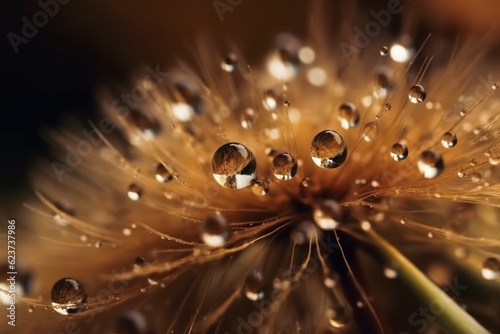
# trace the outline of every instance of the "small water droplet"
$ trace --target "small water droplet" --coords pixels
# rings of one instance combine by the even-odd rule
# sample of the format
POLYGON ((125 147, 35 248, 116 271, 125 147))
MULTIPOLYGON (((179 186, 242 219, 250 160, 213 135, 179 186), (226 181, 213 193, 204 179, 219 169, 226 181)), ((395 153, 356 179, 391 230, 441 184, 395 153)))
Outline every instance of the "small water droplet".
POLYGON ((267 179, 262 179, 260 180, 256 180, 252 181, 251 188, 252 192, 257 196, 266 196, 269 191, 269 187, 270 181, 267 179))
POLYGON ((275 156, 272 163, 272 173, 280 180, 284 181, 292 179, 296 175, 298 167, 296 160, 288 153, 282 153, 275 156))
POLYGON ((292 104, 287 100, 285 100, 284 102, 284 106, 288 107, 292 104))
POLYGON ((103 242, 100 240, 96 241, 94 244, 95 248, 101 248, 103 246, 103 242))
POLYGON ((222 145, 214 154, 212 160, 212 169, 215 180, 221 185, 228 188, 239 189, 250 186, 253 180, 257 179, 257 166, 255 158, 252 152, 245 146, 239 143, 232 142, 222 145))
POLYGON ((147 280, 149 284, 149 285, 153 286, 158 285, 158 281, 154 280, 155 279, 148 278, 147 280))
POLYGON ((388 54, 389 48, 386 46, 382 46, 379 51, 380 55, 382 56, 386 56, 388 54))
POLYGON ((136 201, 140 199, 143 193, 143 191, 141 187, 137 184, 135 183, 133 183, 129 186, 127 194, 130 200, 136 201))
POLYGON ((233 53, 228 53, 224 58, 221 64, 221 67, 224 71, 229 72, 233 72, 235 69, 237 65, 237 56, 233 53))
POLYGON ((394 279, 398 277, 398 272, 396 268, 396 266, 391 264, 384 267, 383 272, 385 277, 389 279, 394 279))
POLYGON ((458 141, 458 139, 455 133, 451 131, 446 131, 448 132, 444 133, 441 139, 441 143, 444 148, 451 148, 455 147, 458 141))
POLYGON ((497 258, 489 257, 491 258, 486 258, 483 262, 481 272, 484 279, 488 280, 492 280, 500 278, 500 262, 497 258))
POLYGON ((129 236, 133 233, 132 232, 130 228, 124 228, 123 227, 122 232, 125 236, 129 236))
POLYGON ((262 300, 264 296, 263 287, 263 280, 262 273, 258 271, 255 271, 249 275, 246 280, 244 286, 244 291, 245 295, 249 300, 254 301, 262 300))
POLYGON ((142 265, 146 263, 146 259, 144 257, 140 256, 141 257, 137 257, 135 260, 135 264, 140 265, 142 265))
POLYGON ((348 322, 348 314, 347 310, 343 307, 338 306, 337 308, 331 309, 326 310, 326 316, 328 317, 328 321, 331 327, 338 329, 344 327, 348 322))
POLYGON ((203 241, 207 246, 215 248, 223 246, 229 239, 231 232, 229 223, 225 217, 220 215, 216 215, 207 218, 204 223, 202 230, 201 237, 203 241))
POLYGON ((163 164, 164 163, 159 163, 156 168, 155 173, 155 178, 158 182, 163 183, 169 182, 169 181, 173 180, 174 177, 173 176, 163 164))
POLYGON ((397 161, 401 161, 407 158, 408 154, 408 149, 406 145, 402 143, 397 143, 392 146, 390 154, 393 160, 397 161))
POLYGON ((425 178, 430 179, 437 177, 443 171, 444 167, 444 163, 441 154, 433 149, 429 149, 422 152, 419 159, 417 163, 419 171, 425 178))
POLYGON ((342 165, 346 159, 347 155, 347 147, 341 135, 332 130, 326 130, 317 134, 312 141, 310 149, 311 151, 311 156, 314 163, 321 168, 332 169, 336 168, 342 165))
POLYGON ((301 186, 305 188, 309 187, 312 183, 312 180, 308 177, 306 177, 302 180, 301 185, 301 186))
POLYGON ((52 289, 51 294, 52 306, 54 310, 63 315, 75 314, 81 311, 86 303, 87 295, 81 283, 76 280, 72 278, 63 278, 55 283, 52 289))
POLYGON ((352 103, 343 103, 339 108, 339 110, 338 119, 343 129, 349 129, 354 127, 358 125, 360 119, 360 115, 358 110, 356 106, 352 103))
POLYGON ((28 311, 29 313, 33 313, 34 312, 34 308, 31 306, 29 306, 28 311))
POLYGON ((368 122, 363 128, 362 135, 361 135, 364 141, 366 142, 370 142, 374 140, 377 137, 378 133, 378 124, 375 122, 368 122))
POLYGON ((240 123, 242 127, 243 128, 247 130, 252 129, 253 129, 255 121, 256 115, 254 109, 250 108, 246 108, 240 115, 240 123))
POLYGON ((493 83, 491 88, 492 90, 496 90, 498 88, 498 84, 497 83, 493 83))
POLYGON ((331 230, 335 229, 338 225, 342 215, 342 209, 340 205, 336 201, 332 200, 322 200, 317 208, 314 209, 313 214, 313 218, 316 223, 321 229, 326 230, 331 230))
MULTIPOLYGON (((142 135, 144 139, 149 140, 155 138, 161 130, 161 127, 159 122, 152 120, 141 112, 132 112, 130 118, 135 126, 136 126, 142 135)), ((140 138, 131 138, 136 144, 140 143, 140 138)))
POLYGON ((415 103, 420 103, 424 101, 426 97, 426 92, 423 86, 421 85, 415 85, 410 88, 410 89, 408 97, 409 97, 410 102, 415 103))

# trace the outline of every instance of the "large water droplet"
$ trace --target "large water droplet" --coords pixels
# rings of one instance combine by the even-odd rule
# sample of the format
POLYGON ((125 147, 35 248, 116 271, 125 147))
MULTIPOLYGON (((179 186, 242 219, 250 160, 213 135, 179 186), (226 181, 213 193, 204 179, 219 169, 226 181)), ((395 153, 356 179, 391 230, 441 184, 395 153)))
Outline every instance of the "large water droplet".
POLYGON ((390 154, 394 161, 401 161, 407 158, 408 154, 408 149, 406 145, 402 143, 397 143, 392 146, 390 154))
POLYGON ((229 72, 233 72, 235 69, 237 65, 237 58, 235 54, 233 53, 228 53, 224 58, 221 64, 221 67, 224 71, 229 72))
POLYGON ((374 140, 377 137, 378 133, 378 126, 376 122, 368 122, 363 128, 362 135, 361 135, 364 141, 366 142, 370 142, 374 140))
POLYGON ((263 299, 264 295, 263 286, 263 280, 262 273, 258 271, 255 271, 248 276, 245 282, 244 289, 245 295, 249 300, 253 301, 257 301, 263 299))
POLYGON ((339 120, 342 128, 345 129, 349 129, 354 127, 359 123, 360 117, 357 107, 352 103, 343 103, 339 108, 338 120, 339 120))
POLYGON ((297 172, 298 166, 296 161, 290 154, 286 153, 282 153, 275 156, 272 163, 272 173, 280 180, 284 181, 289 180, 295 176, 297 172))
POLYGON ((313 162, 318 166, 322 168, 331 169, 336 168, 342 165, 346 159, 347 155, 347 147, 341 135, 332 130, 326 130, 317 134, 312 141, 310 149, 313 162))
POLYGON ((224 245, 229 239, 231 233, 230 226, 227 220, 224 216, 219 215, 215 215, 207 218, 204 223, 202 230, 201 237, 205 244, 210 247, 220 247, 224 245))
POLYGON ((71 278, 63 278, 55 283, 52 289, 51 294, 52 306, 54 310, 63 315, 75 314, 81 311, 86 303, 87 295, 81 283, 75 279, 71 278))
POLYGON ((491 257, 484 260, 482 266, 481 272, 483 277, 487 280, 492 280, 500 278, 500 261, 496 258, 491 257))
POLYGON ((410 89, 408 97, 409 97, 410 102, 415 103, 420 103, 424 101, 426 97, 426 92, 423 86, 421 85, 415 85, 410 88, 410 89))
POLYGON ((446 131, 448 132, 444 133, 441 139, 441 143, 443 147, 448 148, 452 148, 457 145, 458 139, 455 133, 451 131, 446 131))
POLYGON ((245 146, 239 143, 232 142, 222 145, 214 154, 212 160, 212 169, 215 180, 221 185, 228 188, 239 189, 249 186, 257 177, 257 167, 255 158, 252 152, 245 146))
POLYGON ((155 173, 155 178, 158 182, 163 183, 169 182, 169 181, 173 180, 173 176, 162 163, 159 163, 156 168, 155 173))
POLYGON ((332 230, 336 228, 340 222, 342 215, 342 209, 340 205, 336 201, 332 200, 324 200, 320 202, 318 207, 314 209, 313 214, 313 218, 316 223, 321 229, 326 230, 332 230))
POLYGON ((417 163, 420 172, 426 179, 431 179, 439 175, 443 171, 444 167, 444 163, 441 154, 433 149, 430 149, 422 152, 419 159, 417 163))
POLYGON ((128 196, 130 200, 136 201, 140 199, 142 195, 143 191, 142 187, 135 183, 131 183, 129 187, 127 193, 128 196))

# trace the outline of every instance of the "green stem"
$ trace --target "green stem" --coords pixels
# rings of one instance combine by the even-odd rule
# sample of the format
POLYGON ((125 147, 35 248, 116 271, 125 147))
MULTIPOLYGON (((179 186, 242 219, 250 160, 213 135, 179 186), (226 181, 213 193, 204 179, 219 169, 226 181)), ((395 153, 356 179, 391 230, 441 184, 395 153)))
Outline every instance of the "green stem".
POLYGON ((398 277, 408 285, 411 289, 417 293, 417 297, 426 305, 430 305, 438 301, 443 305, 441 313, 436 314, 436 321, 448 332, 456 334, 480 334, 489 332, 484 328, 472 317, 458 305, 443 291, 432 282, 415 266, 402 254, 374 231, 371 229, 367 233, 372 243, 385 259, 389 263, 393 263, 398 266, 398 277))

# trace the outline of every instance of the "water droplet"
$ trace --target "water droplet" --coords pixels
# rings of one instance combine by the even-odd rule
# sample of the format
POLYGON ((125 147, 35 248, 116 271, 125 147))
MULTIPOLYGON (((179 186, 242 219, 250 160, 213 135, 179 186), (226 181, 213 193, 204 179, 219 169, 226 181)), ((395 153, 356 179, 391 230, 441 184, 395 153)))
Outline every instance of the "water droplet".
POLYGON ((246 108, 245 111, 240 114, 240 123, 242 127, 243 128, 249 130, 249 129, 253 129, 256 115, 254 110, 251 108, 246 108))
MULTIPOLYGON (((138 128, 144 139, 149 140, 155 138, 159 133, 161 129, 160 123, 152 120, 141 112, 131 112, 131 119, 134 125, 138 128)), ((134 138, 134 143, 139 143, 138 138, 134 138)))
POLYGON ((95 248, 101 248, 103 246, 103 242, 100 240, 96 241, 94 244, 95 248))
POLYGON ((312 180, 308 177, 306 177, 302 180, 301 185, 301 186, 305 188, 309 187, 312 183, 312 180))
POLYGON ((255 301, 262 300, 264 296, 263 287, 263 278, 261 272, 255 271, 248 276, 245 282, 244 289, 245 296, 251 301, 255 301))
POLYGON ((124 228, 123 227, 122 232, 125 236, 130 236, 132 234, 132 230, 128 228, 124 228))
POLYGON ((411 37, 405 35, 400 37, 401 41, 393 44, 390 49, 390 55, 392 59, 396 62, 402 63, 407 62, 413 57, 414 50, 411 46, 412 42, 411 37))
POLYGON ((144 257, 140 256, 141 257, 137 257, 135 260, 135 264, 140 265, 142 265, 146 263, 146 259, 144 257))
POLYGON ((317 134, 312 141, 310 149, 311 151, 311 156, 314 163, 321 168, 332 169, 336 168, 342 165, 346 159, 347 155, 347 147, 341 135, 332 130, 326 130, 317 134))
POLYGON ((249 186, 257 177, 257 166, 255 158, 252 152, 245 146, 238 143, 232 142, 222 145, 214 154, 212 160, 212 169, 215 180, 221 185, 228 188, 239 189, 249 186))
POLYGON ((63 278, 55 283, 52 289, 51 294, 52 306, 54 310, 63 315, 75 314, 81 311, 86 303, 87 295, 81 283, 76 280, 72 278, 63 278))
POLYGON ((491 88, 492 90, 496 90, 498 88, 498 84, 497 83, 493 83, 491 88))
POLYGON ((287 100, 285 100, 284 102, 284 106, 288 107, 292 104, 287 100))
POLYGON ((437 177, 443 171, 444 167, 444 163, 441 154, 433 149, 428 149, 430 150, 423 151, 417 163, 419 171, 425 178, 430 179, 437 177))
POLYGON ((458 141, 458 139, 455 133, 451 131, 446 131, 448 132, 444 133, 441 139, 441 143, 444 148, 451 148, 455 147, 458 141))
POLYGON ((378 133, 378 126, 376 122, 368 122, 363 128, 362 135, 361 135, 364 141, 366 142, 370 142, 374 140, 377 137, 378 133))
POLYGON ((482 176, 480 172, 475 172, 470 175, 471 179, 472 182, 477 183, 481 181, 482 180, 482 176))
POLYGON ((204 223, 201 235, 202 239, 207 246, 215 248, 223 246, 229 239, 231 233, 230 226, 227 220, 224 216, 219 215, 215 215, 207 218, 204 223))
POLYGON ((500 278, 500 261, 496 258, 491 257, 484 260, 482 266, 481 272, 484 279, 488 280, 492 280, 500 278))
POLYGON ((289 180, 295 176, 297 172, 298 166, 296 161, 290 154, 286 153, 282 153, 275 156, 272 163, 272 173, 280 180, 284 181, 289 180))
POLYGON ((224 71, 229 72, 233 72, 235 69, 237 65, 237 58, 235 54, 233 53, 228 53, 224 58, 221 64, 221 67, 224 71))
POLYGON ((426 93, 424 87, 421 85, 415 85, 410 88, 410 89, 408 97, 409 97, 410 102, 415 103, 420 103, 424 101, 426 97, 426 93))
POLYGON ((385 56, 387 55, 389 50, 387 46, 382 46, 379 51, 379 52, 381 56, 385 56))
POLYGON ((313 218, 316 223, 321 229, 326 230, 331 230, 335 229, 338 225, 342 215, 342 209, 340 205, 336 201, 332 200, 324 200, 320 202, 318 207, 314 209, 313 214, 313 218))
POLYGON ((143 191, 141 187, 137 184, 135 183, 133 183, 129 186, 127 194, 130 200, 136 201, 140 199, 142 195, 143 191))
POLYGON ((348 322, 348 313, 344 307, 339 306, 334 309, 330 309, 326 310, 326 315, 328 318, 329 323, 331 327, 338 329, 344 327, 348 322))
POLYGON ((349 129, 354 127, 358 125, 360 118, 360 116, 357 107, 352 103, 343 103, 339 108, 338 120, 339 120, 342 128, 345 129, 349 129))
POLYGON ((275 110, 278 104, 276 93, 272 90, 268 90, 264 92, 264 96, 263 103, 264 108, 265 108, 270 111, 275 110))
POLYGON ((384 267, 383 272, 385 277, 389 279, 394 279, 398 277, 398 272, 395 265, 388 265, 384 267))
POLYGON ((258 196, 262 196, 266 195, 269 191, 269 187, 270 181, 267 179, 262 179, 260 180, 256 180, 252 181, 251 188, 252 192, 256 195, 258 196))
POLYGON ((392 148, 390 154, 393 160, 397 161, 401 161, 407 158, 408 154, 408 149, 406 145, 402 143, 397 143, 392 146, 392 148))
POLYGON ((173 176, 163 164, 164 163, 159 163, 156 168, 155 173, 155 178, 158 182, 163 183, 169 182, 169 181, 173 180, 173 176))

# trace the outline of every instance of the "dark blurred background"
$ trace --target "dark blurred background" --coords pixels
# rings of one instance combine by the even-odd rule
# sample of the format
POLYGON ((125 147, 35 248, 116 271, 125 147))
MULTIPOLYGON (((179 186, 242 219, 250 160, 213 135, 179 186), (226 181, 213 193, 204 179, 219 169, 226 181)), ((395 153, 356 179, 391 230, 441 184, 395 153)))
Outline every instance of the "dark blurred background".
MULTIPOLYGON (((62 115, 69 114, 85 119, 98 109, 95 97, 95 88, 101 83, 121 81, 126 82, 134 70, 158 64, 167 64, 174 56, 187 54, 196 36, 203 32, 216 42, 234 41, 248 57, 270 45, 275 34, 282 31, 305 32, 310 1, 264 0, 243 0, 230 11, 225 11, 222 22, 215 9, 213 0, 169 0, 123 1, 113 0, 103 1, 65 0, 67 4, 59 4, 58 12, 26 43, 18 45, 19 53, 15 53, 8 37, 9 31, 22 36, 23 16, 33 23, 33 15, 42 9, 37 1, 3 0, 5 8, 1 10, 0 79, 1 104, 0 139, 1 158, 0 165, 0 209, 9 205, 28 189, 26 173, 37 154, 45 155, 48 148, 40 134, 42 128, 52 128, 61 123, 62 115)), ((417 10, 424 14, 425 23, 430 23, 433 28, 445 31, 483 29, 490 27, 500 21, 500 3, 494 0, 460 1, 412 1, 417 10)), ((361 1, 362 5, 378 10, 386 7, 388 1, 361 1)), ((229 0, 219 0, 223 3, 229 4, 229 0)))

